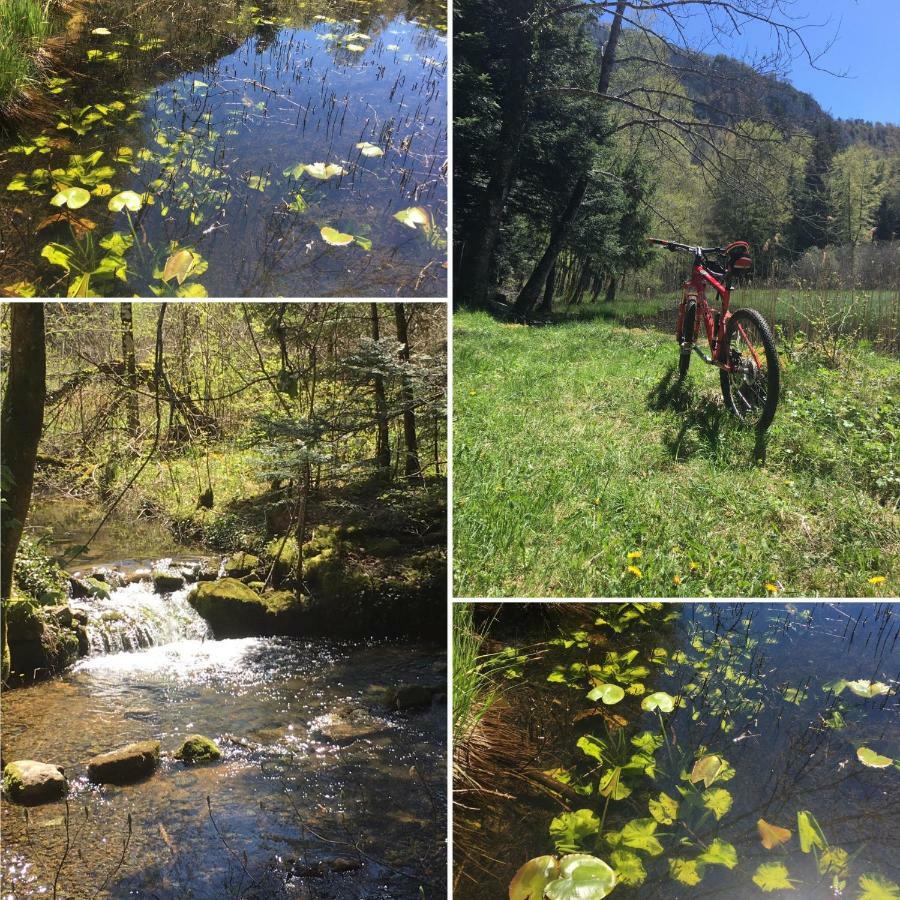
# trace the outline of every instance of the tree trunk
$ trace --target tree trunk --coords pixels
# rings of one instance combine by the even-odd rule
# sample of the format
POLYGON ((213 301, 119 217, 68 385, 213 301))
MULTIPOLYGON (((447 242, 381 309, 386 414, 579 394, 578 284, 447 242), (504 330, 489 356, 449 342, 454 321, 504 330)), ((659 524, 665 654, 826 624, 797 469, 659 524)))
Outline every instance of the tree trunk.
POLYGON ((120 305, 120 315, 122 331, 123 364, 126 374, 129 391, 126 409, 128 430, 133 436, 137 435, 140 425, 138 396, 137 389, 138 383, 135 358, 133 326, 132 303, 123 301, 120 305))
POLYGON ((583 175, 577 183, 561 216, 553 228, 548 246, 514 303, 514 311, 521 316, 527 316, 534 309, 550 271, 553 267, 559 254, 563 248, 573 222, 578 213, 580 205, 588 185, 588 175, 583 175))
POLYGON ((543 314, 550 314, 552 311, 552 303, 555 289, 557 265, 555 261, 547 276, 544 289, 543 297, 537 311, 543 314))
MULTIPOLYGON (((408 372, 405 372, 402 379, 401 396, 403 408, 403 423, 405 450, 405 460, 404 471, 407 478, 424 481, 419 460, 413 394, 408 372)), ((401 344, 400 359, 408 365, 410 361, 410 352, 407 331, 407 321, 403 302, 393 304, 397 339, 401 344)))
POLYGON ((605 302, 610 303, 614 302, 616 298, 618 279, 615 274, 610 274, 605 293, 605 302))
POLYGON ((463 255, 457 264, 458 282, 455 297, 462 302, 478 307, 485 307, 495 291, 495 255, 505 206, 517 167, 522 139, 528 122, 528 92, 535 27, 529 21, 535 7, 535 0, 514 0, 506 11, 514 25, 508 62, 508 77, 501 106, 502 119, 492 171, 479 207, 472 216, 470 227, 464 232, 463 255))
MULTIPOLYGON (((514 308, 517 314, 524 316, 529 314, 536 304, 548 274, 563 246, 578 212, 588 185, 590 171, 585 171, 579 178, 573 188, 563 213, 553 229, 548 247, 515 301, 514 308)), ((610 30, 609 38, 603 52, 598 80, 598 93, 601 97, 608 92, 627 0, 618 0, 610 30)))
MULTIPOLYGON (((12 303, 11 308, 11 330, 7 385, 0 412, 0 467, 3 473, 2 486, 3 516, 0 531, 0 601, 7 601, 11 594, 13 569, 15 558, 30 505, 38 447, 43 425, 46 376, 44 309, 42 303, 12 303)), ((2 679, 8 678, 9 658, 6 637, 6 617, 4 612, 0 641, 2 656, 2 679)))
MULTIPOLYGON (((376 440, 376 461, 379 472, 389 480, 391 472, 391 454, 389 436, 389 422, 383 375, 374 374, 374 392, 377 427, 376 440)), ((372 341, 378 342, 380 337, 378 305, 372 302, 370 306, 371 328, 372 341)))

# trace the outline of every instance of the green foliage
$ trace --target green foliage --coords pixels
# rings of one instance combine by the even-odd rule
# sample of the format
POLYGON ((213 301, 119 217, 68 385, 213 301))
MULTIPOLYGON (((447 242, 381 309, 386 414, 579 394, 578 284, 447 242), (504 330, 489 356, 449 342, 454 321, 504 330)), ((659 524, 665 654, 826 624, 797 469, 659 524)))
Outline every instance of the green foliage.
POLYGON ((13 575, 14 583, 20 591, 44 605, 54 605, 65 601, 67 594, 67 576, 51 558, 42 544, 27 534, 23 534, 16 555, 13 575))
POLYGON ((550 835, 558 853, 573 853, 583 849, 587 846, 588 840, 600 831, 601 823, 599 818, 589 809, 582 809, 562 814, 552 820, 549 827, 550 835))

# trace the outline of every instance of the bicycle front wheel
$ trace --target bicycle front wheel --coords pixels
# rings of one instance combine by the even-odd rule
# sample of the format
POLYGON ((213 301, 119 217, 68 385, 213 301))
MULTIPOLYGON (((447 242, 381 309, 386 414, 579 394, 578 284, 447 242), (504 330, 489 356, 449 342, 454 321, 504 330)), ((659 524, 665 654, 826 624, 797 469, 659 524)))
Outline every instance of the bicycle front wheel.
POLYGON ((747 424, 761 431, 767 429, 773 420, 778 402, 780 387, 780 366, 773 336, 763 316, 754 309, 738 309, 730 318, 726 332, 726 342, 727 358, 731 364, 732 371, 720 370, 721 387, 726 407, 747 424))

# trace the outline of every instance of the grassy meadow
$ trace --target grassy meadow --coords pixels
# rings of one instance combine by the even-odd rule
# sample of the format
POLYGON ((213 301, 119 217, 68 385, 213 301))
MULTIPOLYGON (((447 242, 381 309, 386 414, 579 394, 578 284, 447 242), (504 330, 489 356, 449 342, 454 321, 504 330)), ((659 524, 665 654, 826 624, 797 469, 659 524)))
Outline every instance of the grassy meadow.
POLYGON ((900 431, 900 361, 860 345, 842 351, 836 360, 805 342, 781 346, 782 400, 764 446, 724 410, 717 372, 695 358, 684 384, 677 382, 675 339, 660 331, 632 328, 604 319, 580 319, 540 328, 501 323, 482 313, 457 314, 454 339, 454 525, 455 595, 465 597, 690 596, 891 596, 900 587, 897 436, 900 431))

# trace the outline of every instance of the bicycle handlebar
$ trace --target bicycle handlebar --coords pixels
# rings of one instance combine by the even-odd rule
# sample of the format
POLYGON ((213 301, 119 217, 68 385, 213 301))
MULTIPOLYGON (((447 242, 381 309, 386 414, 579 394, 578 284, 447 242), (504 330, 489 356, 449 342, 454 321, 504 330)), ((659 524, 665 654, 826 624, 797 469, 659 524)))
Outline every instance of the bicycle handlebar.
POLYGON ((646 238, 647 242, 653 244, 664 247, 672 252, 680 251, 683 252, 688 252, 696 256, 705 256, 708 254, 723 254, 726 252, 725 248, 717 247, 707 248, 696 246, 692 246, 664 239, 646 238))

